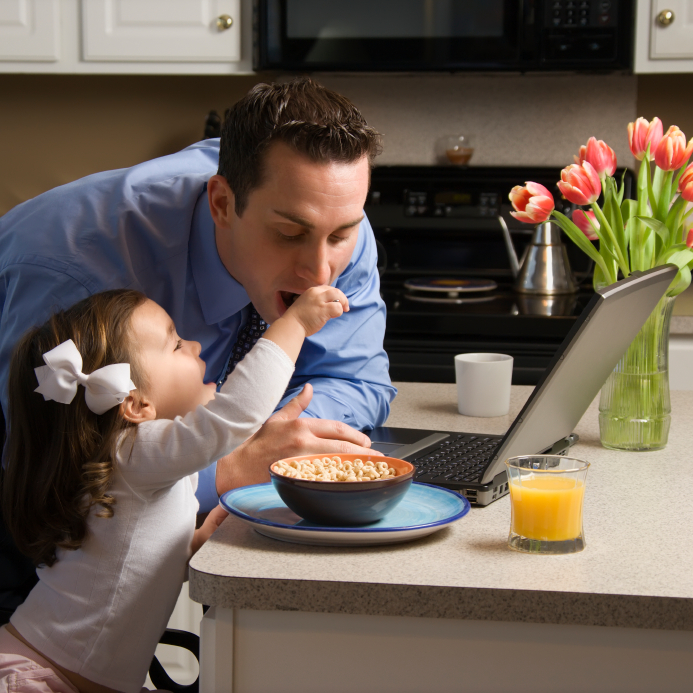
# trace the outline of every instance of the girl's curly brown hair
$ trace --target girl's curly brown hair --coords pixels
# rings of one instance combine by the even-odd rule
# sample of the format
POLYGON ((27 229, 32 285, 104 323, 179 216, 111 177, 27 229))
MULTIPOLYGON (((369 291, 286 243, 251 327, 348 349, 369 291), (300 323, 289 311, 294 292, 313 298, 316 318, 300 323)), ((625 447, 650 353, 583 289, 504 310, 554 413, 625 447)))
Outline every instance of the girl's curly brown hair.
POLYGON ((1 494, 3 518, 19 549, 38 565, 54 565, 57 547, 74 550, 81 546, 87 535, 87 518, 93 506, 101 506, 99 516, 112 517, 114 500, 108 493, 113 477, 116 446, 121 432, 134 425, 122 418, 118 406, 98 416, 86 407, 84 387, 78 387, 76 396, 69 405, 44 400, 35 390, 38 384, 33 368, 44 365, 42 355, 68 339, 73 340, 83 358, 83 372, 89 373, 104 366, 117 363, 131 363, 131 379, 140 388, 146 385, 133 356, 134 348, 130 346, 129 329, 132 313, 147 299, 141 292, 128 290, 114 290, 96 294, 53 316, 42 326, 30 330, 15 347, 11 363, 8 386, 9 415, 1 494))

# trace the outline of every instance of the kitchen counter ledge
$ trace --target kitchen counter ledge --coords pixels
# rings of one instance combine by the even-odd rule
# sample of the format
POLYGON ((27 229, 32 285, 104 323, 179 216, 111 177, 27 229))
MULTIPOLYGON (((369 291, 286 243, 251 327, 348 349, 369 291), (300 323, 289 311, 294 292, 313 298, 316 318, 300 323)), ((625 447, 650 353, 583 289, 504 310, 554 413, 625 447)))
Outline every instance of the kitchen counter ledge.
MULTIPOLYGON (((379 547, 335 548, 290 544, 264 537, 231 515, 190 563, 190 595, 197 602, 224 608, 270 611, 288 611, 603 626, 693 631, 693 557, 690 534, 693 523, 693 476, 690 446, 693 427, 693 392, 672 392, 672 424, 668 448, 659 452, 628 453, 605 450, 599 443, 596 399, 575 430, 580 437, 571 454, 592 463, 587 479, 584 513, 586 550, 570 556, 537 556, 515 553, 505 546, 511 514, 507 496, 484 508, 473 508, 465 518, 434 534, 411 543, 379 547)), ((399 391, 387 425, 502 434, 522 407, 532 387, 514 386, 509 416, 490 419, 467 418, 457 414, 455 385, 440 384, 396 383, 399 391)))

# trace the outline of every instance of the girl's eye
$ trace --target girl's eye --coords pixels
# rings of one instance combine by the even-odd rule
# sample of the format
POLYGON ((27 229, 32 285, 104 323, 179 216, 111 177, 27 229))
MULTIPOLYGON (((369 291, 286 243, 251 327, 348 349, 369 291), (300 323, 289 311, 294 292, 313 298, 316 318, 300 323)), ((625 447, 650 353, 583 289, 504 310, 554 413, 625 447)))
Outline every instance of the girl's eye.
POLYGON ((182 348, 182 339, 179 339, 177 342, 176 346, 174 350, 178 350, 182 348))

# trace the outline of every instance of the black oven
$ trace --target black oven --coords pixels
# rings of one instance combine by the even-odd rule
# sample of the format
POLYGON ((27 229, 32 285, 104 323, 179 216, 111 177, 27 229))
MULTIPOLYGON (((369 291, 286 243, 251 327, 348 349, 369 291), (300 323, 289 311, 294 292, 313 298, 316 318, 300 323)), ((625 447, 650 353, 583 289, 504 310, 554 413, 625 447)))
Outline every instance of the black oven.
MULTIPOLYGON (((519 256, 530 239, 534 228, 513 219, 508 194, 512 187, 530 180, 540 183, 553 192, 557 208, 569 216, 575 207, 562 198, 555 183, 561 178, 559 168, 444 167, 385 166, 373 168, 371 186, 365 210, 377 239, 381 277, 381 292, 387 307, 387 321, 384 345, 390 360, 390 375, 394 381, 435 382, 455 382, 453 355, 466 352, 508 353, 514 357, 513 383, 535 385, 592 294, 591 269, 587 256, 563 235, 571 267, 579 287, 576 293, 552 296, 531 295, 515 292, 513 274, 499 218, 504 218, 519 256), (455 280, 463 287, 459 292, 455 280)), ((626 197, 632 197, 633 174, 625 171, 626 197)), ((615 174, 620 181, 622 170, 615 174)))
POLYGON ((322 0, 254 0, 254 67, 259 70, 328 71, 531 71, 615 70, 631 68, 634 25, 633 0, 351 0, 347 3, 322 0))

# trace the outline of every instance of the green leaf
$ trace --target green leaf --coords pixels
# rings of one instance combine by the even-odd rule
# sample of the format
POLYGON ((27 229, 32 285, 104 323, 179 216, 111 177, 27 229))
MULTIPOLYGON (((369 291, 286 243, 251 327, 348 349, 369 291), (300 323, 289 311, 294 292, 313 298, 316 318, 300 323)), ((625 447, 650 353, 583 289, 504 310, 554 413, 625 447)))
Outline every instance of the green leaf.
POLYGON ((670 203, 673 195, 672 186, 673 171, 666 171, 663 176, 656 213, 656 218, 661 221, 664 222, 668 216, 670 203))
MULTIPOLYGON (((593 260, 602 270, 605 276, 610 275, 601 255, 581 230, 567 217, 558 211, 554 210, 552 214, 557 224, 575 244, 593 260)), ((614 280, 608 283, 613 283, 614 280)))
POLYGON ((667 292, 667 296, 674 297, 686 290, 691 283, 691 270, 686 265, 678 271, 667 292))
MULTIPOLYGON (((621 178, 620 185, 616 193, 616 197, 619 205, 621 205, 623 200, 625 187, 624 182, 625 181, 626 169, 624 169, 621 178)), ((614 182, 614 188, 615 186, 615 180, 614 182)))
POLYGON ((665 244, 669 241, 670 231, 666 224, 650 217, 637 215, 635 218, 656 232, 665 244))
POLYGON ((630 199, 625 199, 621 204, 621 214, 625 225, 631 217, 637 215, 637 201, 630 199))
POLYGON ((689 248, 684 244, 677 244, 666 252, 662 254, 661 258, 658 258, 658 265, 669 263, 674 264, 680 269, 686 266, 693 264, 693 250, 689 248))

